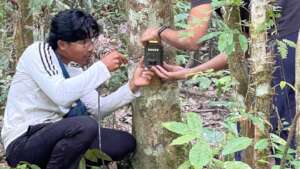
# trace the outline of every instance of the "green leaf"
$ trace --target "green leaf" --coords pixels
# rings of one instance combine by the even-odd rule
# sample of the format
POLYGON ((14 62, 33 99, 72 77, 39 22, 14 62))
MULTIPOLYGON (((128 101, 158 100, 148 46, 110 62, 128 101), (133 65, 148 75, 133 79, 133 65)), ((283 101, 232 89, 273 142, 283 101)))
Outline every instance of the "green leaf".
POLYGON ((98 166, 92 166, 91 169, 104 169, 98 166))
POLYGON ((248 50, 248 39, 246 38, 247 37, 241 34, 239 34, 239 40, 240 46, 244 53, 245 52, 248 50))
POLYGON ((232 55, 231 54, 234 50, 234 49, 233 32, 231 31, 227 31, 225 32, 221 32, 223 33, 219 36, 218 43, 218 49, 220 52, 224 52, 228 55, 232 55))
POLYGON ((235 134, 233 135, 238 136, 237 124, 235 122, 227 121, 223 124, 224 126, 228 131, 230 133, 235 134))
POLYGON ((218 42, 218 50, 221 52, 225 51, 227 44, 227 34, 223 32, 222 33, 219 37, 218 42))
POLYGON ((188 17, 188 14, 186 13, 180 13, 176 15, 175 16, 175 22, 185 21, 188 17))
POLYGON ((272 169, 280 169, 280 165, 274 165, 273 164, 272 169))
POLYGON ((202 134, 204 139, 209 143, 215 145, 221 144, 225 139, 225 133, 214 129, 204 128, 203 130, 203 134, 202 134))
POLYGON ((217 80, 217 84, 215 85, 225 86, 226 84, 230 84, 232 81, 232 77, 230 76, 223 76, 225 77, 221 77, 221 78, 217 80))
POLYGON ((287 84, 285 81, 281 81, 279 85, 282 91, 286 86, 287 84))
POLYGON ((233 44, 234 40, 234 35, 232 31, 229 31, 226 33, 227 37, 227 43, 229 44, 233 44))
POLYGON ((251 167, 247 164, 240 161, 226 161, 224 167, 224 169, 251 169, 251 167))
POLYGON ((56 7, 57 5, 58 9, 62 10, 71 9, 71 7, 65 3, 61 1, 55 1, 56 3, 56 7))
POLYGON ((110 157, 102 151, 98 149, 89 149, 85 154, 85 158, 93 162, 97 162, 99 158, 100 159, 107 161, 112 161, 111 157, 110 157))
POLYGON ((198 114, 191 112, 189 113, 187 113, 187 122, 188 128, 192 131, 193 131, 199 135, 201 136, 202 134, 203 125, 202 127, 202 121, 198 114))
POLYGON ((258 165, 259 164, 263 164, 262 165, 264 164, 268 165, 269 163, 269 161, 262 159, 261 159, 257 160, 258 165))
POLYGON ((232 0, 231 2, 233 6, 238 6, 242 5, 242 4, 241 0, 232 0))
POLYGON ((295 161, 291 161, 291 163, 294 167, 296 169, 300 169, 300 160, 293 160, 295 161))
POLYGON ((166 122, 162 124, 162 126, 170 131, 174 132, 174 133, 182 135, 189 134, 190 132, 190 131, 187 125, 183 123, 177 122, 166 122))
POLYGON ((30 166, 31 169, 39 169, 41 168, 36 165, 32 164, 30 166))
POLYGON ((98 160, 97 156, 95 151, 89 150, 85 153, 85 158, 93 162, 97 162, 98 160))
POLYGON ((226 5, 227 3, 227 1, 223 0, 212 0, 212 3, 211 4, 214 9, 222 7, 226 5))
POLYGON ((255 126, 257 126, 260 131, 263 132, 265 129, 265 123, 262 117, 261 116, 257 116, 256 115, 252 116, 249 116, 249 117, 255 126))
POLYGON ((21 161, 17 166, 17 168, 15 169, 40 169, 40 167, 34 164, 31 164, 25 161, 21 161))
POLYGON ((218 168, 223 169, 224 167, 224 162, 220 160, 216 159, 213 159, 213 163, 212 168, 215 168, 220 169, 218 168))
POLYGON ((229 43, 226 47, 226 49, 222 52, 225 52, 229 57, 235 50, 234 43, 232 42, 233 43, 229 43))
POLYGON ((86 162, 85 158, 83 158, 80 160, 79 169, 86 169, 86 162))
POLYGON ((267 148, 268 148, 269 144, 268 139, 262 139, 260 140, 256 143, 254 147, 255 147, 256 150, 263 150, 267 148))
POLYGON ((221 34, 223 32, 211 32, 201 37, 197 42, 197 43, 201 43, 213 38, 221 34))
POLYGON ((186 64, 188 61, 189 56, 185 55, 176 55, 176 59, 175 57, 176 61, 176 63, 180 65, 182 64, 186 64))
POLYGON ((217 92, 222 93, 230 90, 231 88, 232 85, 233 87, 233 81, 231 76, 225 76, 221 78, 216 81, 217 91, 217 92))
POLYGON ((208 143, 204 141, 201 141, 194 145, 193 146, 189 153, 189 161, 190 161, 192 166, 195 166, 193 167, 201 169, 205 166, 213 159, 213 156, 212 151, 208 143))
POLYGON ((18 165, 16 169, 27 169, 27 164, 20 164, 22 165, 18 165))
POLYGON ((212 80, 211 79, 207 77, 202 76, 197 78, 199 88, 202 90, 207 90, 212 83, 212 80))
POLYGON ((186 161, 177 168, 179 169, 190 169, 191 165, 189 161, 186 161))
POLYGON ((293 48, 296 48, 297 46, 297 44, 296 43, 292 41, 287 39, 283 39, 283 43, 284 42, 289 46, 293 48))
POLYGON ((270 133, 271 139, 271 140, 273 143, 277 143, 277 144, 285 146, 287 142, 285 140, 273 133, 270 133))
POLYGON ((53 1, 54 0, 47 0, 46 3, 47 6, 50 7, 52 5, 53 1))
POLYGON ((188 143, 196 138, 197 138, 197 133, 191 133, 193 134, 189 134, 181 136, 177 138, 172 141, 171 145, 180 145, 188 143))
POLYGON ((251 139, 247 137, 239 137, 228 141, 228 142, 224 147, 222 153, 222 155, 226 155, 234 153, 245 149, 252 144, 252 139, 251 139))
POLYGON ((287 57, 288 52, 287 45, 287 44, 282 41, 277 40, 276 43, 277 41, 277 48, 279 52, 282 59, 286 59, 287 57))

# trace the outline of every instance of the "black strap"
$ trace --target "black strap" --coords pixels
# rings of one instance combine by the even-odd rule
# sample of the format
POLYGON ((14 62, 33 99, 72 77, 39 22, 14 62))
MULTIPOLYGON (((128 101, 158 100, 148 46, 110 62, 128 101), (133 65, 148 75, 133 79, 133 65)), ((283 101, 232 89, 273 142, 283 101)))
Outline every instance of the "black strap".
POLYGON ((160 29, 159 29, 157 34, 160 39, 161 39, 161 33, 170 27, 168 26, 164 26, 166 25, 162 26, 161 25, 160 29))
MULTIPOLYGON (((83 102, 79 99, 75 101, 75 105, 71 107, 71 109, 69 111, 64 117, 65 118, 84 115, 89 115, 87 111, 87 109, 83 102)), ((56 53, 57 58, 59 62, 60 67, 61 67, 63 75, 66 79, 69 78, 70 78, 70 76, 66 69, 64 64, 59 55, 59 54, 56 53)))

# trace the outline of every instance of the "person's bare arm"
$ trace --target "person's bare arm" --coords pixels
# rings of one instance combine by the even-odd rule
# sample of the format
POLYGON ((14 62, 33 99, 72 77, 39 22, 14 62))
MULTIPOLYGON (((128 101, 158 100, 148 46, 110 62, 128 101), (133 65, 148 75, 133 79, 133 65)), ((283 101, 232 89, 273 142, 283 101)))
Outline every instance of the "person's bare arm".
POLYGON ((151 68, 159 77, 165 80, 182 80, 187 79, 193 75, 210 69, 216 70, 220 70, 226 68, 227 64, 227 58, 226 54, 219 54, 210 60, 202 64, 190 69, 181 67, 176 65, 173 65, 165 63, 164 64, 163 66, 158 65, 151 68))
POLYGON ((173 46, 179 49, 196 50, 199 48, 199 44, 197 42, 200 38, 206 34, 211 16, 211 10, 212 12, 211 5, 209 4, 204 4, 195 7, 191 9, 188 20, 188 25, 187 29, 183 30, 177 30, 167 29, 161 33, 161 37, 164 41, 173 46), (183 36, 187 34, 187 37, 183 36))
POLYGON ((227 55, 225 53, 221 53, 208 61, 195 67, 190 69, 189 74, 194 74, 200 72, 207 71, 205 70, 213 69, 215 71, 225 69, 227 66, 227 55))
MULTIPOLYGON (((210 4, 203 4, 192 8, 189 14, 188 23, 188 27, 184 30, 176 30, 169 28, 165 29, 160 35, 160 38, 164 41, 173 46, 179 49, 193 50, 197 50, 199 48, 199 44, 197 42, 202 36, 206 34, 211 16, 212 11, 211 6, 210 4)), ((143 34, 141 38, 141 40, 143 43, 150 40, 157 39, 159 38, 158 35, 159 28, 148 28, 143 34)))

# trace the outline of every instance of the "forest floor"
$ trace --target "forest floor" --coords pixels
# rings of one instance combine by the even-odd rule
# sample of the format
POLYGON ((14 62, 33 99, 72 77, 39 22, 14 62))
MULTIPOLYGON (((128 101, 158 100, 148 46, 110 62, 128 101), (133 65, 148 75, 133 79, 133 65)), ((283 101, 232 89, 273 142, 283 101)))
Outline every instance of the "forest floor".
MULTIPOLYGON (((207 127, 218 130, 222 130, 222 123, 224 119, 228 113, 228 110, 222 107, 213 107, 209 105, 209 101, 216 101, 222 99, 226 99, 226 96, 218 97, 213 87, 206 91, 199 91, 198 87, 186 87, 180 89, 180 93, 181 103, 182 114, 189 112, 198 112, 204 122, 204 126, 207 127)), ((131 132, 132 120, 132 111, 130 106, 125 106, 118 110, 110 116, 104 119, 103 123, 105 127, 109 127, 119 129, 126 131, 131 132)), ((4 146, 0 145, 0 168, 7 166, 4 160, 4 152, 3 147, 4 146)), ((0 117, 0 129, 2 126, 2 121, 3 117, 0 117)), ((111 169, 117 169, 114 165, 111 169)))

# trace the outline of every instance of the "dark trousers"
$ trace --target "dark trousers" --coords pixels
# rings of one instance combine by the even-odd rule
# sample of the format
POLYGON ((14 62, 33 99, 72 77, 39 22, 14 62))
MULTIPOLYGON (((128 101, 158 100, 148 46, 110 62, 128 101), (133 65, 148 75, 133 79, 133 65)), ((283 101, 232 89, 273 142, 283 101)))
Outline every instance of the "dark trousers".
MULTIPOLYGON (((295 91, 291 87, 287 86, 282 90, 279 85, 281 81, 285 81, 290 84, 294 86, 295 82, 295 48, 288 46, 288 53, 287 58, 283 59, 276 48, 275 61, 275 70, 273 76, 273 85, 277 87, 275 87, 275 94, 273 98, 273 103, 276 109, 275 112, 271 116, 271 123, 274 130, 278 130, 278 121, 281 121, 284 126, 281 127, 288 127, 292 122, 294 118, 296 105, 295 104, 295 91)), ((295 32, 278 40, 286 39, 297 43, 298 36, 298 32, 295 32)), ((288 136, 288 130, 284 130, 280 132, 280 136, 286 140, 288 136)), ((291 144, 292 148, 295 148, 295 139, 293 139, 291 144)))
MULTIPOLYGON (((21 161, 25 161, 37 165, 43 169, 77 169, 80 160, 86 151, 89 149, 99 148, 98 125, 96 121, 90 117, 86 116, 78 116, 76 117, 66 118, 54 123, 42 124, 29 127, 27 132, 12 142, 8 147, 6 151, 7 161, 10 166, 14 167, 21 161)), ((132 135, 126 132, 107 128, 101 128, 101 137, 102 151, 111 157, 115 161, 121 160, 135 150, 136 142, 132 135)))

